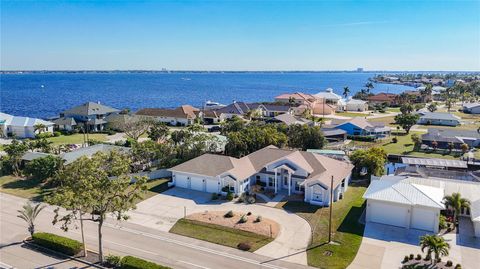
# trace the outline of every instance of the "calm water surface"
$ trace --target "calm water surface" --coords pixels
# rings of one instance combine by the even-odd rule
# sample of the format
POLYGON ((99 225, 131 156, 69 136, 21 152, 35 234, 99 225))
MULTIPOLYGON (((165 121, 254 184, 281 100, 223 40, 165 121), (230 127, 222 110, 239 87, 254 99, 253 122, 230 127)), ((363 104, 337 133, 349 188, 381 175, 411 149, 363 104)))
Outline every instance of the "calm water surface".
MULTIPOLYGON (((42 118, 56 115, 63 110, 88 101, 99 101, 104 104, 117 108, 129 108, 134 111, 146 107, 173 107, 183 104, 189 104, 200 107, 205 100, 212 100, 226 104, 230 103, 234 100, 250 102, 261 101, 272 101, 276 95, 287 92, 300 91, 308 93, 316 93, 330 87, 334 89, 336 93, 341 94, 343 87, 348 86, 352 93, 359 91, 369 78, 376 75, 371 73, 194 73, 98 73, 80 74, 57 73, 53 74, 0 74, 0 111, 10 114, 42 118)), ((388 91, 392 93, 397 93, 411 88, 406 86, 382 84, 375 84, 374 92, 388 91)))

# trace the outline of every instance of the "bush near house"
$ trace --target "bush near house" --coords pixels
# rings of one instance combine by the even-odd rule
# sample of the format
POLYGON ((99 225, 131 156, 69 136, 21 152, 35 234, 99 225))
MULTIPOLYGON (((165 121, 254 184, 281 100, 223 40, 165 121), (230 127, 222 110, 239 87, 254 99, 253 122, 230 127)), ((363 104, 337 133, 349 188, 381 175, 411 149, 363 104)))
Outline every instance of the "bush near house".
POLYGON ((126 256, 122 258, 121 263, 121 269, 172 269, 169 267, 167 267, 159 265, 155 263, 131 256, 126 256))
POLYGON ((35 233, 32 238, 34 243, 40 246, 59 252, 72 256, 78 254, 83 248, 83 244, 78 241, 68 238, 48 233, 35 233))

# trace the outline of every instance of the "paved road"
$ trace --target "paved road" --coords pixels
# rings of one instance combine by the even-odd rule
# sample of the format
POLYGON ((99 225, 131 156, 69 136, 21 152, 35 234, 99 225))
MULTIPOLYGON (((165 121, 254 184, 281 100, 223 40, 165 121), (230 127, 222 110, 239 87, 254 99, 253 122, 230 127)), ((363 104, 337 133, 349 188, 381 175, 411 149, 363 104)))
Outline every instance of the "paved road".
MULTIPOLYGON (((204 269, 227 268, 231 269, 276 268, 307 268, 306 266, 290 263, 251 253, 246 252, 168 233, 129 223, 121 223, 120 226, 110 219, 105 225, 103 232, 105 252, 120 255, 132 255, 151 260, 175 268, 196 268, 204 269)), ((2 235, 2 246, 18 242, 27 235, 25 223, 16 217, 17 211, 27 200, 17 197, 0 193, 0 231, 2 235)), ((60 230, 58 226, 53 226, 51 222, 53 215, 53 207, 48 207, 38 216, 36 226, 37 230, 63 235, 80 240, 79 230, 73 229, 66 233, 60 230)), ((87 246, 91 249, 97 249, 97 227, 96 223, 86 222, 86 232, 87 246)), ((0 253, 0 261, 4 262, 4 252, 9 248, 1 248, 0 253)), ((10 261, 11 266, 17 266, 10 261)))

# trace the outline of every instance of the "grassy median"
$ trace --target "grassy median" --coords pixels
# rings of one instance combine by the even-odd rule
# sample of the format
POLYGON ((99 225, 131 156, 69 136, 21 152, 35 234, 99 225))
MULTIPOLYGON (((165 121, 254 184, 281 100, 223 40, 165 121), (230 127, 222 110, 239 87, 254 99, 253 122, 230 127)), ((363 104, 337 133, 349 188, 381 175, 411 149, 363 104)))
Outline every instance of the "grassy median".
POLYGON ((273 241, 273 238, 267 237, 262 235, 231 228, 197 221, 184 219, 179 219, 169 232, 206 241, 213 243, 235 248, 237 248, 238 244, 248 242, 251 246, 250 252, 253 252, 258 249, 273 241))

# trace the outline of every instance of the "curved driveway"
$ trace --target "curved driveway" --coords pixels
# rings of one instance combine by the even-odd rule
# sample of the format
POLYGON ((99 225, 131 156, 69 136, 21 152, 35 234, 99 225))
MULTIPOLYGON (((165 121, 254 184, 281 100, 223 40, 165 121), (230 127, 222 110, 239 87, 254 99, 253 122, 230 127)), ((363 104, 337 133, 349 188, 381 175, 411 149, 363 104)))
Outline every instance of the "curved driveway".
POLYGON ((305 220, 293 213, 289 213, 284 210, 254 204, 250 205, 227 202, 220 203, 210 201, 211 194, 178 188, 173 188, 139 203, 136 210, 130 212, 130 222, 157 229, 164 231, 169 231, 176 221, 184 216, 185 212, 188 214, 207 211, 225 211, 230 210, 242 212, 251 212, 256 215, 261 215, 266 218, 272 219, 280 224, 280 233, 274 241, 267 245, 257 250, 255 253, 277 259, 307 265, 307 257, 305 251, 309 244, 311 235, 311 229, 309 225, 305 220))

